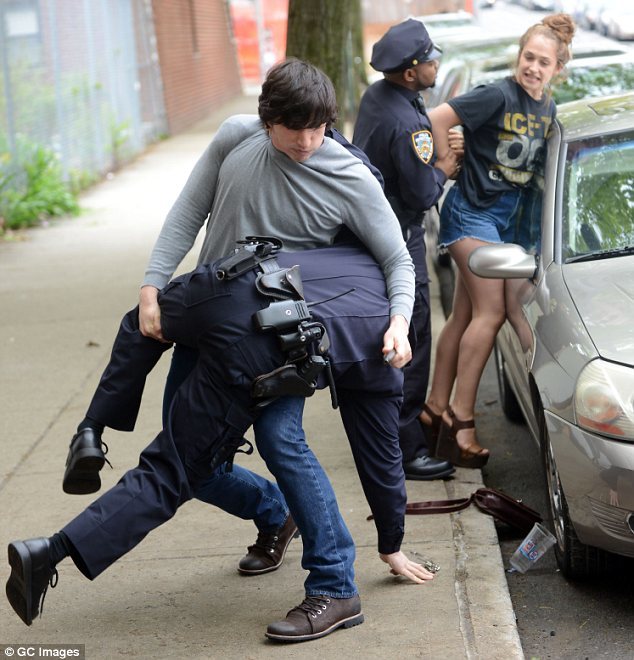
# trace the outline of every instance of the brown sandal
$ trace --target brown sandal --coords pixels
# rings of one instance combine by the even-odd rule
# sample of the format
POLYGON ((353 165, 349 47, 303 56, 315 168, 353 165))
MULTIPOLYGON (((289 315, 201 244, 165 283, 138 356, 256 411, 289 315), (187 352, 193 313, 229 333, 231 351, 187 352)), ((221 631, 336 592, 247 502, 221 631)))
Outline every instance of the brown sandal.
POLYGON ((438 449, 438 441, 442 420, 442 414, 435 414, 425 402, 423 405, 423 411, 430 417, 430 424, 426 424, 419 415, 418 419, 425 435, 428 452, 430 457, 436 457, 436 453, 438 449))
POLYGON ((457 433, 461 430, 466 429, 475 428, 475 423, 473 419, 467 420, 459 420, 450 406, 447 411, 452 420, 451 426, 442 419, 438 436, 437 451, 437 457, 450 461, 455 466, 467 468, 480 468, 487 464, 489 457, 489 453, 488 449, 482 447, 475 441, 466 448, 461 448, 457 441, 457 433))

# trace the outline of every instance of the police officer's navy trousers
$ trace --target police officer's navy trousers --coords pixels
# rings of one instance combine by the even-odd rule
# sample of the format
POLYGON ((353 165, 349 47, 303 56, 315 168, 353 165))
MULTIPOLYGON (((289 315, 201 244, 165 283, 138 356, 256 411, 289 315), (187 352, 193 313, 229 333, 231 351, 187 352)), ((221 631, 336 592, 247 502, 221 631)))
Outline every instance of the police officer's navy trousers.
POLYGON ((431 359, 431 326, 428 271, 426 261, 426 252, 424 238, 424 230, 421 226, 413 225, 408 229, 407 247, 413 261, 415 269, 416 284, 414 308, 410 327, 415 333, 416 339, 411 362, 404 368, 403 402, 399 423, 399 441, 405 463, 426 453, 426 440, 423 428, 418 419, 426 399, 431 359))
MULTIPOLYGON (((220 285, 209 270, 203 267, 169 285, 160 295, 164 336, 198 348, 201 354, 195 369, 179 389, 172 404, 166 427, 142 454, 138 467, 128 472, 116 486, 101 497, 63 529, 74 546, 73 558, 86 576, 93 578, 136 544, 152 529, 166 520, 210 477, 210 461, 221 445, 236 441, 256 418, 248 392, 253 377, 277 367, 284 361, 273 337, 253 332, 250 321, 253 312, 269 303, 256 292, 248 276, 220 285)), ((402 513, 405 502, 403 477, 395 434, 391 429, 398 414, 400 391, 392 369, 377 370, 381 356, 363 362, 360 356, 369 352, 365 343, 345 334, 348 326, 359 330, 358 323, 346 323, 341 307, 328 302, 321 307, 331 334, 339 337, 342 349, 337 374, 341 389, 342 413, 366 492, 374 502, 373 511, 382 521, 385 538, 402 538, 402 513), (372 434, 366 426, 376 428, 379 421, 388 431, 379 436, 380 446, 372 446, 372 434), (359 390, 359 375, 381 376, 368 381, 367 392, 359 390)), ((88 415, 114 428, 132 429, 146 374, 167 346, 141 336, 136 325, 137 317, 134 311, 125 318, 108 367, 88 415)), ((351 566, 354 555, 352 545, 345 543, 347 531, 343 525, 331 538, 336 558, 331 573, 323 561, 324 539, 318 539, 320 558, 316 569, 308 563, 307 593, 327 593, 344 598, 355 590, 342 576, 341 565, 351 566), (312 588, 311 576, 318 572, 317 585, 330 584, 312 588)), ((308 517, 286 492, 288 503, 306 543, 313 533, 301 521, 315 516, 313 501, 308 517)), ((377 336, 378 351, 387 322, 384 310, 361 322, 377 336)), ((320 272, 334 272, 324 262, 325 253, 318 261, 320 272)), ((284 470, 278 464, 274 469, 282 486, 284 470)), ((361 280, 356 283, 361 296, 364 291, 361 280)), ((277 457, 275 447, 267 448, 277 457)), ((358 265, 366 273, 366 263, 358 265)), ((332 296, 332 280, 327 288, 332 296)))

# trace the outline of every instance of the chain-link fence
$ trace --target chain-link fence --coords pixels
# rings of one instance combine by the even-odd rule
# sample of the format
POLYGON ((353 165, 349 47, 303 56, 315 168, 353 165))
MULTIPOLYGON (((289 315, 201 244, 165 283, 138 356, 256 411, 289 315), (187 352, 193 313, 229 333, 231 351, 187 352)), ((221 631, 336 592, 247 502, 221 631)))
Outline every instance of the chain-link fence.
POLYGON ((24 144, 48 147, 58 155, 65 178, 81 184, 116 168, 157 138, 167 130, 153 20, 151 0, 0 0, 0 153, 16 156, 24 144))

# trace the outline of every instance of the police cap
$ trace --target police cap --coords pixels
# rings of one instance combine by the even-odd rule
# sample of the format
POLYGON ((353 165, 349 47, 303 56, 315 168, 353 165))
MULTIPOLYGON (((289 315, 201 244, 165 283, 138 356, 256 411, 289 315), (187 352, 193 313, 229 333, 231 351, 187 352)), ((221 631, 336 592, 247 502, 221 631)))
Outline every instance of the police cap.
POLYGON ((372 52, 371 66, 378 71, 389 73, 402 71, 423 62, 438 59, 441 55, 441 51, 432 41, 425 27, 421 21, 416 19, 409 19, 401 23, 392 26, 374 46, 372 52))

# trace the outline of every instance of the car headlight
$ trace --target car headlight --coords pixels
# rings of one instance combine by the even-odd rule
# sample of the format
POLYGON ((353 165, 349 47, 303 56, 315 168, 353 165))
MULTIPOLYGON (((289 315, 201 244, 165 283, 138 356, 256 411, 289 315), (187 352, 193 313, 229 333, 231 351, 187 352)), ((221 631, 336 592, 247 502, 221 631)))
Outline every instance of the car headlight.
POLYGON ((619 439, 634 441, 634 369, 597 359, 586 365, 579 376, 576 387, 574 401, 576 421, 579 426, 588 430, 619 439))

